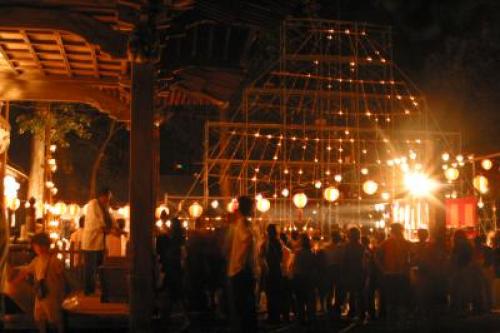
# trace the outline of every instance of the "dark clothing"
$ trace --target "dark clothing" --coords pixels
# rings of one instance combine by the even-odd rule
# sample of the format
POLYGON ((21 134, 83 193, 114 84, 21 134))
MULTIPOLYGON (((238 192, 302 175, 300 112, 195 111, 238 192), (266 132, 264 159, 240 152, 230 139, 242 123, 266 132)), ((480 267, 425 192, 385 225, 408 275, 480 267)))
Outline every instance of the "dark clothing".
POLYGON ((350 242, 345 245, 344 256, 342 266, 343 284, 346 292, 349 293, 349 301, 350 315, 356 315, 362 317, 364 316, 365 308, 364 300, 365 274, 366 270, 365 263, 365 249, 359 242, 350 242))
POLYGON ((280 308, 280 300, 282 293, 282 288, 281 284, 282 280, 281 264, 283 255, 281 243, 276 239, 266 242, 264 249, 264 253, 266 265, 264 280, 265 288, 267 299, 268 320, 275 323, 279 322, 281 309, 280 308))
POLYGON ((98 267, 102 265, 104 255, 104 251, 83 251, 84 264, 84 293, 87 295, 91 294, 95 292, 96 280, 96 276, 98 271, 98 267))
POLYGON ((254 292, 255 284, 255 280, 251 269, 247 267, 235 275, 230 278, 230 282, 236 315, 238 316, 237 320, 239 328, 237 327, 238 332, 257 332, 257 318, 255 304, 255 296, 254 292))
POLYGON ((293 270, 293 282, 297 303, 297 316, 300 322, 304 323, 315 319, 315 307, 314 282, 314 278, 315 262, 313 254, 310 250, 302 249, 296 252, 293 270))

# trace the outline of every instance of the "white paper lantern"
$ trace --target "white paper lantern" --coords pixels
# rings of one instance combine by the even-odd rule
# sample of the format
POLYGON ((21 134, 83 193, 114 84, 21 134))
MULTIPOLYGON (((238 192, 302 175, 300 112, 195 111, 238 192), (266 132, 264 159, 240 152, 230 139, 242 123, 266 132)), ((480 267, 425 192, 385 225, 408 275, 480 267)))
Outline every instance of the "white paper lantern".
POLYGON ((493 162, 489 159, 485 159, 481 161, 481 165, 484 170, 490 170, 492 168, 493 164, 493 162))
POLYGON ((371 180, 368 180, 363 183, 363 190, 366 194, 371 195, 375 194, 376 193, 378 189, 378 185, 375 181, 371 180))
POLYGON ((308 199, 305 193, 301 192, 299 192, 293 196, 293 202, 296 207, 300 209, 304 208, 307 205, 308 199))
POLYGON ((340 194, 339 190, 336 188, 332 186, 330 186, 325 189, 323 194, 326 201, 333 202, 335 201, 339 198, 340 194))
POLYGON ((459 173, 458 169, 454 168, 449 168, 445 170, 445 175, 446 179, 450 181, 454 181, 454 180, 458 179, 459 175, 459 173))
POLYGON ((479 175, 475 177, 474 176, 473 183, 474 188, 482 194, 484 194, 488 192, 489 190, 489 184, 488 180, 485 176, 481 175, 479 175))
POLYGON ((203 208, 198 202, 194 202, 189 208, 188 210, 191 217, 196 219, 197 218, 201 216, 203 212, 203 208))
POLYGON ((256 206, 257 210, 258 210, 263 213, 269 211, 270 207, 270 202, 269 200, 265 198, 260 198, 262 199, 257 200, 256 206))

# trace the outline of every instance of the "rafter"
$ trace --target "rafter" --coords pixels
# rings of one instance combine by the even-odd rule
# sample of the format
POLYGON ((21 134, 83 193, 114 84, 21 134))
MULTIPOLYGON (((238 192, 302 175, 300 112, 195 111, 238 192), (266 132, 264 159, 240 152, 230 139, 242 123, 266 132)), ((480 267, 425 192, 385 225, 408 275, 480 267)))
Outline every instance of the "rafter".
POLYGON ((41 71, 42 75, 45 75, 44 69, 43 65, 38 56, 36 51, 33 46, 26 31, 24 30, 20 30, 20 33, 24 42, 25 42, 31 55, 37 66, 41 71))
POLYGON ((8 65, 12 72, 16 73, 14 74, 19 74, 19 70, 17 69, 15 65, 11 60, 2 45, 0 43, 0 54, 4 60, 8 65))
POLYGON ((60 33, 59 32, 55 32, 54 34, 56 38, 56 41, 59 46, 60 50, 59 50, 62 57, 67 71, 69 76, 72 77, 73 75, 70 64, 68 60, 64 44, 60 33))

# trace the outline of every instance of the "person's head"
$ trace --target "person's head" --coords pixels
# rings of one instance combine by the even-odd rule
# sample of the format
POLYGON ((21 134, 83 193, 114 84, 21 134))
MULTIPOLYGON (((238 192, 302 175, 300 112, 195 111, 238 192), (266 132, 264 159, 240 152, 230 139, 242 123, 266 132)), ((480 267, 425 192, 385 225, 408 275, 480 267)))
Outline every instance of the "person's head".
POLYGON ((281 232, 279 236, 281 241, 284 243, 282 244, 288 245, 288 238, 286 234, 287 233, 281 232))
POLYGON ((270 240, 271 239, 276 239, 277 237, 277 229, 275 224, 269 224, 267 227, 267 234, 270 240))
POLYGON ((39 255, 44 254, 49 252, 50 248, 51 241, 49 237, 46 233, 37 233, 32 237, 31 242, 32 248, 36 255, 39 255))
POLYGON ((179 218, 178 217, 174 217, 171 221, 171 238, 175 240, 182 240, 184 237, 184 233, 182 228, 182 224, 179 218))
POLYGON ((238 210, 240 214, 246 217, 249 217, 253 215, 254 204, 254 200, 247 196, 240 196, 238 199, 238 210))
POLYGON ((429 234, 428 230, 422 228, 417 230, 417 235, 419 242, 424 243, 428 240, 429 234))
POLYGON ((83 229, 85 225, 85 215, 84 215, 80 216, 80 217, 78 221, 78 227, 81 229, 83 229))
POLYGON ((356 227, 351 227, 348 231, 348 238, 350 242, 355 242, 355 243, 359 242, 360 238, 360 230, 356 227))
POLYGON ((342 236, 339 230, 333 230, 331 234, 331 240, 333 244, 337 244, 341 242, 342 238, 342 236))
POLYGON ((311 250, 311 243, 309 238, 307 234, 301 234, 300 237, 300 242, 302 249, 307 250, 311 250))
POLYGON ((160 220, 165 221, 168 219, 168 215, 166 210, 164 209, 163 209, 160 214, 160 220))
POLYGON ((104 187, 100 189, 97 194, 97 198, 101 204, 106 205, 108 205, 111 199, 111 191, 108 187, 104 187))
POLYGON ((458 245, 467 243, 467 236, 465 231, 461 229, 457 229, 459 230, 456 230, 453 237, 453 241, 455 245, 458 245))
POLYGON ((403 233, 404 229, 402 225, 398 223, 393 223, 391 226, 391 235, 396 238, 403 238, 403 233))

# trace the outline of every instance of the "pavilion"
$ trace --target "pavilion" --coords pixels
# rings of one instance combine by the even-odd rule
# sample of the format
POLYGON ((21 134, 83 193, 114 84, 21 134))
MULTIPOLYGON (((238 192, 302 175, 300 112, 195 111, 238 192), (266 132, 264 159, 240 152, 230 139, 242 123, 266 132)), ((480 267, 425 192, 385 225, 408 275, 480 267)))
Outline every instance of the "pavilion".
POLYGON ((162 1, 157 0, 0 0, 0 99, 7 107, 9 101, 72 102, 88 104, 116 119, 129 124, 131 145, 129 186, 131 213, 131 268, 130 327, 131 331, 149 331, 153 296, 150 271, 152 266, 152 233, 156 195, 154 186, 157 175, 157 126, 181 105, 211 105, 219 109, 222 117, 238 96, 238 92, 248 79, 247 58, 259 32, 273 27, 297 6, 298 1, 274 0, 252 1, 248 0, 232 1, 230 7, 225 1, 193 0, 162 1))

